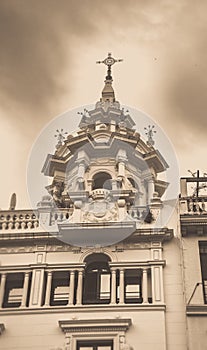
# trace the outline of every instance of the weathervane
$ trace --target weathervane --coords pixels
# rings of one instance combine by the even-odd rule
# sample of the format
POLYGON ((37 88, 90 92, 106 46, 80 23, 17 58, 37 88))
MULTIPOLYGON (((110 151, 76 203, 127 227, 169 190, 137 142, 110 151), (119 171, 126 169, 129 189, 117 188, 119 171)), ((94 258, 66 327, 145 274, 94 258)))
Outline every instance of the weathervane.
POLYGON ((147 143, 147 145, 152 146, 155 144, 155 140, 154 142, 153 137, 156 132, 156 130, 154 130, 155 126, 154 125, 150 126, 152 125, 148 125, 147 129, 145 126, 144 129, 146 131, 145 134, 146 134, 148 138, 147 143))
POLYGON ((102 61, 98 61, 95 63, 99 64, 103 63, 104 64, 108 67, 106 79, 108 80, 112 80, 111 71, 111 66, 118 62, 122 62, 124 60, 122 59, 115 59, 113 58, 111 53, 108 53, 108 57, 106 58, 102 61))
POLYGON ((53 136, 58 138, 57 139, 58 143, 57 142, 56 148, 57 148, 62 145, 64 140, 65 140, 65 136, 63 136, 69 134, 66 132, 62 132, 65 131, 61 128, 59 131, 57 128, 56 132, 58 133, 53 136))

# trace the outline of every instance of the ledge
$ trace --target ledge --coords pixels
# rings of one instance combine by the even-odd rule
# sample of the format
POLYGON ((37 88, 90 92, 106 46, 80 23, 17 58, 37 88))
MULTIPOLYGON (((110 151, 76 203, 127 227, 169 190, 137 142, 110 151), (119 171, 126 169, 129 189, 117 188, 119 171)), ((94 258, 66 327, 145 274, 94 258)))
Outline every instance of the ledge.
POLYGON ((156 228, 144 226, 143 227, 137 228, 135 232, 127 238, 126 238, 124 242, 129 243, 136 243, 142 241, 148 241, 146 242, 157 241, 162 242, 171 240, 173 237, 173 229, 169 229, 166 227, 160 228, 156 228))
POLYGON ((207 305, 188 305, 186 308, 186 315, 189 316, 206 316, 207 318, 207 305))
POLYGON ((117 312, 126 311, 130 312, 135 311, 135 312, 150 311, 154 312, 159 311, 166 311, 166 304, 140 304, 138 305, 134 304, 116 305, 87 305, 75 306, 77 305, 62 307, 57 306, 49 307, 31 308, 27 307, 23 308, 16 308, 0 309, 0 316, 7 315, 14 315, 31 314, 35 314, 58 313, 68 313, 66 314, 72 313, 74 316, 74 312, 80 313, 97 312, 95 313, 102 312, 117 312))

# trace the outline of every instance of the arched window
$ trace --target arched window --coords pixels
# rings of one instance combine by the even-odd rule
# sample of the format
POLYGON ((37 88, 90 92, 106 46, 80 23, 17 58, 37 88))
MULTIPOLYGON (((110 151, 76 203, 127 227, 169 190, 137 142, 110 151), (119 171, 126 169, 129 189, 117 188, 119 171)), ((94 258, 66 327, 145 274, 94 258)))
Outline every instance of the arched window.
POLYGON ((94 253, 85 258, 86 265, 84 278, 83 295, 83 304, 106 304, 110 302, 110 292, 111 276, 109 264, 110 258, 106 255, 102 253, 94 253))
POLYGON ((99 172, 95 174, 93 178, 93 190, 98 189, 104 188, 105 189, 111 190, 112 188, 111 181, 111 177, 108 173, 104 172, 99 172))

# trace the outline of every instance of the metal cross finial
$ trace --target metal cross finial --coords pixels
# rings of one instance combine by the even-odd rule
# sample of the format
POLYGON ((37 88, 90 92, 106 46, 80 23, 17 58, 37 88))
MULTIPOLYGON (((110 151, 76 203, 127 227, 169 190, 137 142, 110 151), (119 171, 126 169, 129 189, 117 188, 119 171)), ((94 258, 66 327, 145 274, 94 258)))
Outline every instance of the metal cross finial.
POLYGON ((96 61, 98 62, 95 62, 99 64, 102 63, 108 66, 109 67, 110 67, 114 64, 118 62, 122 62, 124 60, 122 59, 115 59, 113 58, 111 53, 108 53, 108 57, 102 61, 96 61))
POLYGON ((62 127, 59 131, 57 128, 56 132, 58 133, 53 136, 57 137, 57 138, 58 144, 57 142, 56 148, 57 148, 62 145, 63 141, 65 140, 65 136, 64 135, 68 134, 67 132, 63 132, 63 131, 62 127))
POLYGON ((156 130, 154 130, 155 126, 153 124, 152 126, 148 125, 147 129, 145 126, 144 130, 146 131, 145 134, 146 134, 148 138, 147 143, 149 146, 153 146, 155 143, 154 139, 153 141, 153 136, 156 132, 156 130))
POLYGON ((99 64, 103 63, 104 64, 108 67, 107 74, 107 75, 106 79, 110 79, 110 80, 112 79, 111 74, 111 66, 118 62, 122 62, 124 60, 122 59, 115 59, 113 58, 111 53, 108 53, 108 57, 106 58, 102 61, 98 61, 95 63, 99 64))

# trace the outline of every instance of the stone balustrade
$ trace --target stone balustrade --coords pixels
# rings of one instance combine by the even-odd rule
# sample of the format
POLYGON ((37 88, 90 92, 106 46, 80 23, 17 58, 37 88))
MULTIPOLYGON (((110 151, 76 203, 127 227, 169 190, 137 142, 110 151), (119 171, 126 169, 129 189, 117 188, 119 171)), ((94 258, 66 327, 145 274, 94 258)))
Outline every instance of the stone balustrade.
POLYGON ((207 215, 207 197, 184 197, 186 198, 181 198, 180 201, 181 214, 196 215, 207 215))
POLYGON ((56 209, 51 212, 51 225, 53 225, 58 222, 62 222, 69 219, 72 214, 73 210, 71 209, 67 209, 64 208, 60 209, 56 209))
MULTIPOLYGON (((40 225, 39 220, 39 212, 34 210, 18 210, 10 211, 12 210, 9 210, 5 211, 0 211, 0 230, 6 231, 15 230, 33 230, 38 229, 40 225)), ((58 222, 62 222, 69 219, 69 218, 72 214, 72 209, 68 209, 62 208, 60 209, 52 209, 50 212, 50 221, 51 225, 53 225, 58 222)))
MULTIPOLYGON (((40 227, 39 213, 38 210, 15 210, 13 211, 9 210, 4 211, 0 211, 0 231, 28 230, 32 230, 39 229, 40 227)), ((73 212, 73 208, 54 208, 50 210, 50 214, 49 221, 51 226, 68 220, 72 216, 73 212)), ((138 220, 144 220, 148 212, 146 206, 134 206, 129 208, 128 213, 133 219, 138 220)), ((108 193, 108 190, 93 190, 95 196, 102 195, 108 193)))
POLYGON ((35 229, 39 226, 38 213, 32 210, 15 210, 13 211, 1 211, 0 214, 0 230, 26 230, 35 229))

